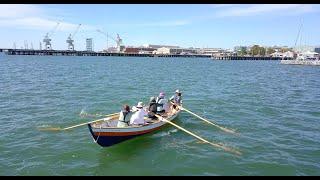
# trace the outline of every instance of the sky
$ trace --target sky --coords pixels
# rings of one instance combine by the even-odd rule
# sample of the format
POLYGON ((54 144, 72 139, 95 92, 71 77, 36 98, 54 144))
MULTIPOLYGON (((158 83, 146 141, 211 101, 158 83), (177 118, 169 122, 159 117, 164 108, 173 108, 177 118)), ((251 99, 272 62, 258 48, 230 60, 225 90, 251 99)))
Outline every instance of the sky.
POLYGON ((78 24, 82 24, 74 37, 76 50, 85 50, 85 38, 93 38, 94 50, 99 51, 111 46, 115 46, 115 42, 111 39, 107 40, 105 35, 97 31, 98 29, 115 38, 119 34, 125 46, 140 46, 146 44, 176 45, 182 47, 191 47, 232 48, 241 45, 246 46, 256 44, 267 46, 280 45, 292 47, 295 43, 301 23, 302 25, 301 35, 303 44, 310 45, 320 45, 320 5, 306 4, 166 4, 126 4, 60 4, 0 4, 0 48, 13 48, 15 43, 16 48, 22 48, 27 41, 29 48, 39 49, 39 45, 46 33, 52 31, 58 22, 61 22, 51 36, 53 49, 67 49, 66 37, 75 32, 78 24))

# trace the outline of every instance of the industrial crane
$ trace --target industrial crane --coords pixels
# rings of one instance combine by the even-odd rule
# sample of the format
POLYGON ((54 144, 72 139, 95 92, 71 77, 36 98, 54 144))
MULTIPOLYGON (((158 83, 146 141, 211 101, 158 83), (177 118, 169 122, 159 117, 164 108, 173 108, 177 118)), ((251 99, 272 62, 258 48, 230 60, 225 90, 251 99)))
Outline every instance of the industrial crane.
POLYGON ((73 51, 74 51, 74 43, 73 45, 74 40, 73 39, 75 35, 78 31, 81 25, 82 24, 79 24, 73 34, 72 35, 71 33, 66 41, 68 44, 68 50, 73 51))
POLYGON ((117 38, 116 39, 110 36, 106 33, 98 29, 97 32, 99 32, 103 34, 107 37, 107 41, 108 43, 108 39, 109 37, 116 42, 116 47, 118 52, 120 52, 122 50, 123 44, 122 40, 119 35, 120 34, 117 34, 117 38))
POLYGON ((56 26, 52 29, 53 30, 47 33, 46 34, 43 40, 43 41, 45 44, 45 49, 48 50, 52 50, 51 42, 49 41, 53 40, 49 37, 52 36, 55 31, 59 25, 60 23, 59 21, 56 26))

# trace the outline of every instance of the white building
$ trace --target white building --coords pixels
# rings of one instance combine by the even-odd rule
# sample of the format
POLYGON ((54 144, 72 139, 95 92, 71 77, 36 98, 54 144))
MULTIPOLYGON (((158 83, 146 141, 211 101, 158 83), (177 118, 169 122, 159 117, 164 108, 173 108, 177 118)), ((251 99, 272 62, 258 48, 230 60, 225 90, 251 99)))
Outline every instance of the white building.
POLYGON ((290 51, 288 51, 283 53, 279 52, 275 52, 271 54, 271 57, 280 57, 283 58, 281 57, 293 58, 294 57, 294 53, 290 51))
POLYGON ((188 48, 176 48, 160 47, 162 48, 158 48, 155 53, 158 54, 175 54, 175 55, 179 54, 183 55, 188 54, 196 54, 197 52, 197 50, 196 49, 188 48))
POLYGON ((91 38, 87 38, 86 41, 86 50, 89 51, 93 51, 93 39, 91 38))
POLYGON ((171 48, 163 47, 159 48, 158 48, 156 52, 156 54, 170 54, 170 52, 171 48))
POLYGON ((198 54, 209 55, 217 55, 224 52, 225 51, 221 48, 203 48, 198 50, 198 54))
POLYGON ((158 45, 144 44, 143 47, 146 48, 152 48, 156 49, 164 47, 167 48, 179 48, 179 46, 164 45, 158 45))

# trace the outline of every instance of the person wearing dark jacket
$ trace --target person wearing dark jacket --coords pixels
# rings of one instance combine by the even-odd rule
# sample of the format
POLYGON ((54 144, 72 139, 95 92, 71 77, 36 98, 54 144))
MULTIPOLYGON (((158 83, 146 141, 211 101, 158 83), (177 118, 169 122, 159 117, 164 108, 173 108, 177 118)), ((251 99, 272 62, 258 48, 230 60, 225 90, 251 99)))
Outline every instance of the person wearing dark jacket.
POLYGON ((157 117, 155 115, 157 111, 157 106, 155 97, 151 97, 150 100, 148 109, 149 113, 148 111, 148 117, 152 119, 156 119, 157 117))
POLYGON ((127 127, 129 124, 130 119, 132 115, 132 111, 130 111, 130 108, 126 103, 123 107, 123 108, 120 113, 119 118, 119 120, 117 124, 117 127, 127 127))

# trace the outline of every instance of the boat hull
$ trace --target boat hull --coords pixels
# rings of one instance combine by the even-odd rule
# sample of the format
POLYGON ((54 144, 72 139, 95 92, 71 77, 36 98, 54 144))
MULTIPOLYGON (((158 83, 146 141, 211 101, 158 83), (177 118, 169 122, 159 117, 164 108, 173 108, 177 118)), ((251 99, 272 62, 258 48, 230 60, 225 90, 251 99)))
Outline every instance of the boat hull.
POLYGON ((93 131, 92 133, 92 129, 90 126, 89 129, 93 138, 96 143, 103 147, 108 147, 122 142, 133 138, 139 136, 144 134, 136 135, 120 136, 96 136, 93 131))
MULTIPOLYGON (((161 121, 156 123, 148 125, 136 127, 115 128, 95 128, 90 124, 88 124, 88 127, 91 134, 93 138, 96 143, 103 147, 108 147, 139 136, 147 134, 155 131, 158 130, 166 124, 166 122, 161 121)), ((179 115, 180 111, 174 115, 168 118, 169 122, 173 120, 179 115)))
POLYGON ((294 65, 316 65, 314 66, 320 65, 320 60, 281 60, 280 64, 281 62, 281 64, 294 65))

